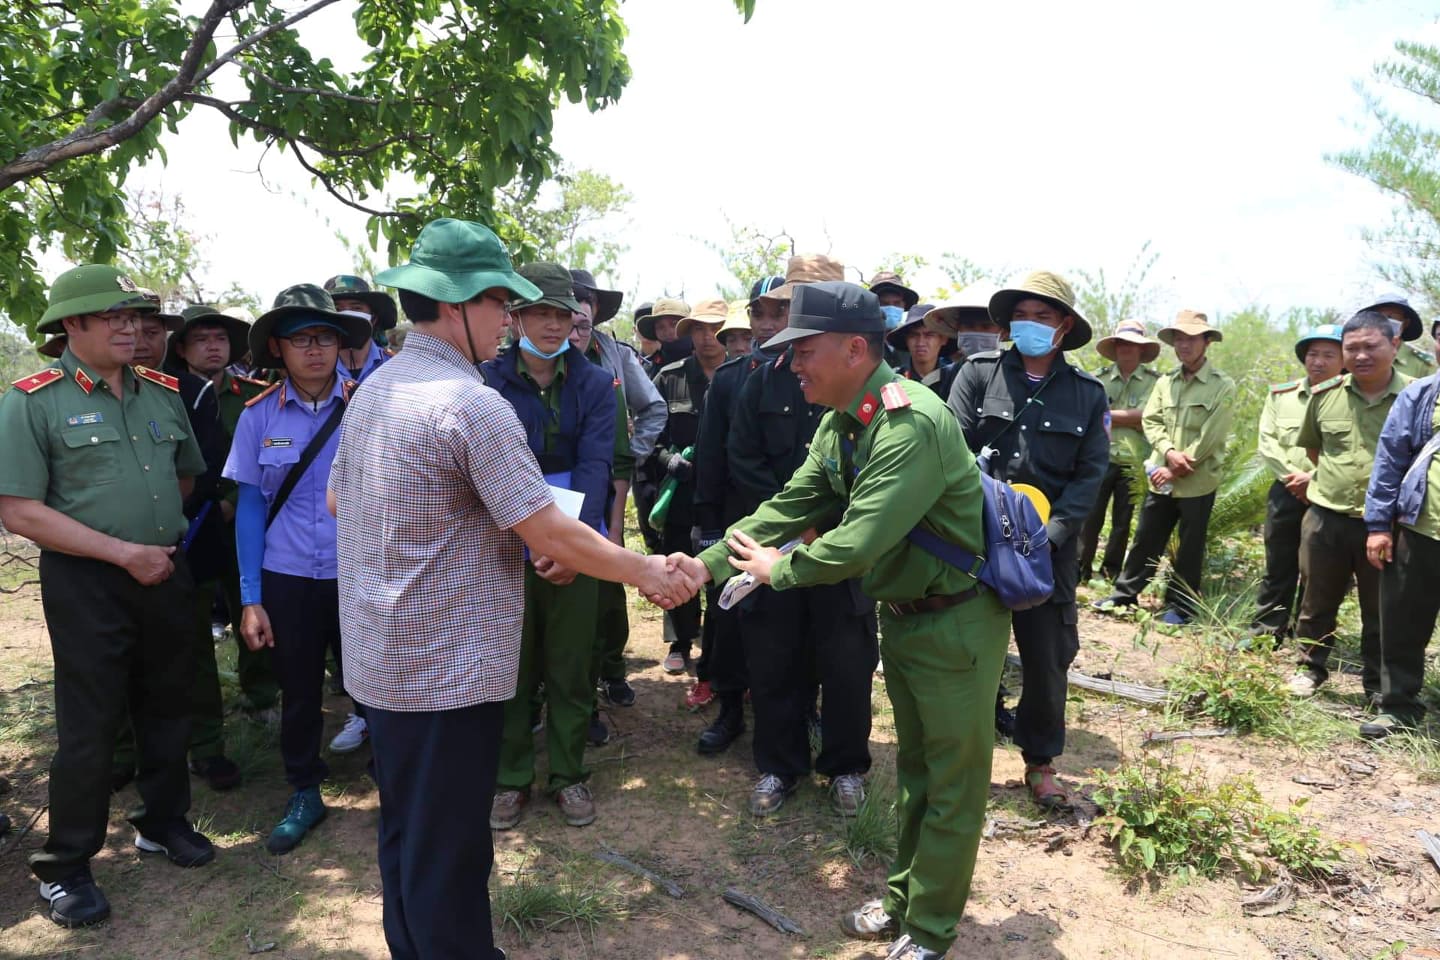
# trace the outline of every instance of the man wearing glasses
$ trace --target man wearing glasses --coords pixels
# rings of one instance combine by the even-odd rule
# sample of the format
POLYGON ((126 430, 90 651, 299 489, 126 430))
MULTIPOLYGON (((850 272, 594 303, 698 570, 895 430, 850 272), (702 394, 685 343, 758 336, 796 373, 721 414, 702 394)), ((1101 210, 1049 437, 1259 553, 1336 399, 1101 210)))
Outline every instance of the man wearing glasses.
POLYGON ((340 627, 337 582, 336 523, 327 506, 327 482, 339 439, 338 425, 355 383, 341 378, 336 367, 340 348, 359 349, 368 341, 371 326, 364 318, 337 312, 330 295, 311 283, 282 290, 271 309, 256 321, 249 335, 252 360, 259 369, 282 369, 286 377, 249 402, 239 419, 223 476, 238 483, 235 534, 242 602, 241 635, 250 650, 271 649, 272 665, 281 690, 281 752, 287 781, 293 792, 282 819, 267 838, 266 848, 275 855, 290 852, 327 814, 318 788, 329 772, 320 754, 326 651, 339 648, 340 627))
POLYGON ((53 365, 16 383, 0 400, 0 441, 7 453, 0 465, 0 518, 7 529, 39 544, 42 603, 54 656, 57 747, 49 778, 49 837, 31 862, 53 922, 70 928, 108 919, 111 907, 91 876, 89 862, 106 840, 112 754, 123 715, 130 712, 140 755, 138 789, 142 803, 131 816, 139 851, 161 853, 180 866, 198 866, 214 859, 214 847, 185 820, 191 802, 186 757, 189 723, 191 575, 177 546, 186 528, 181 501, 206 466, 172 376, 131 366, 140 319, 156 311, 131 280, 111 265, 83 265, 56 278, 37 332, 67 338, 64 350, 53 365))

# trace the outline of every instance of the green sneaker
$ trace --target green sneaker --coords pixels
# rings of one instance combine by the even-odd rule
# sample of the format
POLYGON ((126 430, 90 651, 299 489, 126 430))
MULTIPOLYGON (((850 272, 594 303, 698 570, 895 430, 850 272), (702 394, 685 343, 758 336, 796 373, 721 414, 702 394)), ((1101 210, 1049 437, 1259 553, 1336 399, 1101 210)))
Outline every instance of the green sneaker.
POLYGON ((328 816, 317 786, 295 792, 288 802, 284 819, 274 828, 266 842, 266 847, 272 854, 284 854, 295 848, 309 831, 328 816))

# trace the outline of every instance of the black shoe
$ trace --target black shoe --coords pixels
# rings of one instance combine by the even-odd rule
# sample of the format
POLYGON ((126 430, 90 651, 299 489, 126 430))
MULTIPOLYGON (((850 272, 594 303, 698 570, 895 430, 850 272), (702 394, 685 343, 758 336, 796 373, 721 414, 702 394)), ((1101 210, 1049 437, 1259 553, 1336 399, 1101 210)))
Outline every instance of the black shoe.
POLYGON ((200 760, 191 760, 189 764, 189 772, 200 777, 215 791, 224 791, 232 789, 241 783, 241 770, 234 762, 222 755, 217 755, 200 760))
POLYGON ((174 864, 184 867, 196 867, 210 863, 215 858, 215 849, 208 838, 196 831, 184 820, 177 820, 163 827, 153 830, 148 835, 136 830, 135 846, 144 853, 162 853, 174 864))
POLYGON ((721 704, 718 716, 700 735, 697 745, 698 752, 703 755, 715 755, 723 752, 745 731, 743 708, 741 696, 736 694, 726 694, 721 697, 721 704))
POLYGON ((1015 712, 1006 706, 1003 692, 997 699, 995 707, 995 729, 998 737, 1008 741, 1013 741, 1015 735, 1016 721, 1015 712))
POLYGON ((591 746, 603 746, 611 740, 611 733, 597 711, 592 711, 587 733, 587 743, 591 746))
POLYGON ((50 908, 50 919, 60 926, 73 929, 102 922, 110 917, 110 905, 102 892, 94 882, 87 865, 56 884, 41 882, 39 890, 41 898, 49 902, 50 908))
POLYGON ((636 698, 635 692, 626 679, 620 678, 618 679, 602 680, 601 686, 604 697, 611 705, 619 707, 629 707, 634 705, 636 698))

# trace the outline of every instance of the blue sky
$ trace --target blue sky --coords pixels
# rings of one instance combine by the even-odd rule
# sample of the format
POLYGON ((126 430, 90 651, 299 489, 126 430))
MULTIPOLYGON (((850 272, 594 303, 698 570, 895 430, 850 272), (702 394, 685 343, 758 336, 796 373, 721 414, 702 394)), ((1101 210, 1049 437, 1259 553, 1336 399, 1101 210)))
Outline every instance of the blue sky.
MULTIPOLYGON (((1385 222, 1391 206, 1373 187, 1326 164, 1324 154, 1365 143, 1366 118, 1354 87, 1401 37, 1440 43, 1433 10, 1418 3, 1273 0, 1182 5, 1169 2, 1009 3, 830 0, 760 0, 753 22, 744 26, 728 0, 629 0, 624 7, 634 79, 618 104, 598 114, 565 106, 556 121, 556 147, 574 166, 596 168, 623 183, 636 196, 628 222, 615 225, 630 248, 613 283, 648 298, 666 290, 702 300, 723 277, 723 267, 695 237, 726 238, 725 219, 791 233, 803 251, 826 251, 867 273, 891 251, 937 257, 948 250, 1000 269, 1099 267, 1118 280, 1147 240, 1158 254, 1151 322, 1164 319, 1181 305, 1221 312, 1255 302, 1272 306, 1350 307, 1375 280, 1361 230, 1385 222)), ((221 124, 197 113, 183 125, 167 167, 136 179, 180 194, 207 234, 216 280, 238 279, 267 298, 289 283, 321 279, 348 267, 334 228, 360 239, 363 222, 311 187, 289 158, 272 154, 263 164, 269 193, 253 172, 258 150, 233 151, 221 124)), ((932 270, 913 279, 926 294, 944 278, 932 270)), ((348 13, 332 8, 330 29, 343 29, 348 13)))

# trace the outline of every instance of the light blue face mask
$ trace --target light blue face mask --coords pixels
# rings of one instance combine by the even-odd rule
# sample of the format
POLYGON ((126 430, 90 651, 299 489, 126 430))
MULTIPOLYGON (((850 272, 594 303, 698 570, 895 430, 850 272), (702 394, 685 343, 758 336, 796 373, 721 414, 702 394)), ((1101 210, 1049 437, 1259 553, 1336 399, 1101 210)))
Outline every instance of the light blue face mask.
POLYGON ((521 350, 535 357, 545 360, 551 360, 558 357, 569 349, 571 345, 568 339, 563 340, 558 348, 550 353, 542 352, 524 332, 523 325, 520 329, 522 334, 519 344, 521 350))
POLYGON ((1056 329, 1041 323, 1033 321, 1017 320, 1010 323, 1010 337, 1016 348, 1022 355, 1030 357, 1041 357, 1050 353, 1054 348, 1056 329))
POLYGON ((881 309, 885 317, 885 322, 887 331, 897 329, 903 321, 905 316, 904 308, 896 306, 890 305, 888 306, 882 306, 881 309))

